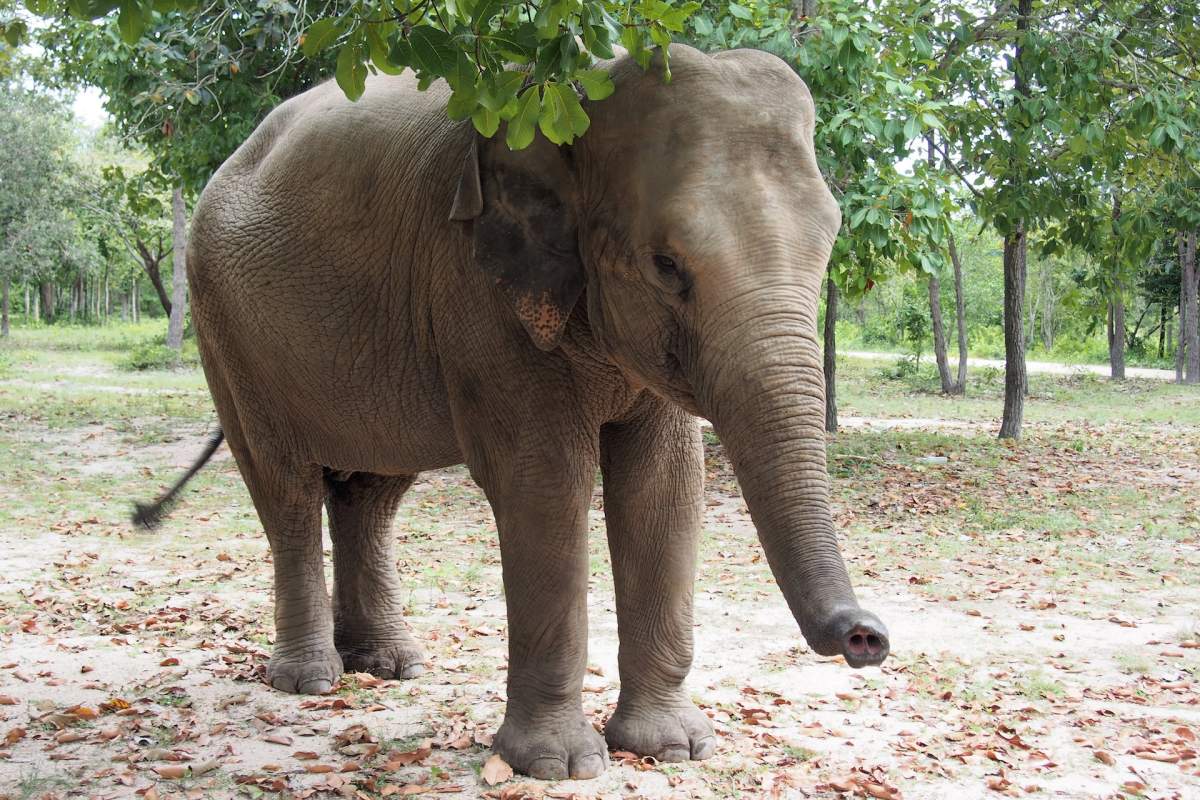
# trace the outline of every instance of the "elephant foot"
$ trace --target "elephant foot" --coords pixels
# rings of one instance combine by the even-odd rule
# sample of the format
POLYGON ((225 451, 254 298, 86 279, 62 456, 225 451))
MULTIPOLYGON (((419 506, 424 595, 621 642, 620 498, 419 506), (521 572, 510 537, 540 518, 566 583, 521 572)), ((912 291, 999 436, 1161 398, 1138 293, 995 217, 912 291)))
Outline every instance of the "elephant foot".
POLYGON ((279 691, 300 694, 324 694, 329 692, 343 671, 343 662, 336 651, 322 648, 283 651, 277 646, 267 668, 267 683, 279 691))
POLYGON ((363 643, 347 644, 341 637, 337 637, 339 654, 347 672, 365 672, 380 678, 389 679, 412 679, 424 673, 426 656, 421 647, 410 638, 379 643, 363 643))
POLYGON ((707 759, 716 752, 716 738, 712 724, 708 717, 684 697, 670 702, 618 702, 617 710, 605 726, 605 738, 611 749, 629 751, 641 756, 650 756, 661 762, 676 762, 707 759))
POLYGON ((542 780, 587 779, 597 777, 606 769, 608 759, 605 741, 581 713, 576 711, 553 722, 537 724, 520 724, 507 717, 494 738, 493 748, 515 771, 542 780))

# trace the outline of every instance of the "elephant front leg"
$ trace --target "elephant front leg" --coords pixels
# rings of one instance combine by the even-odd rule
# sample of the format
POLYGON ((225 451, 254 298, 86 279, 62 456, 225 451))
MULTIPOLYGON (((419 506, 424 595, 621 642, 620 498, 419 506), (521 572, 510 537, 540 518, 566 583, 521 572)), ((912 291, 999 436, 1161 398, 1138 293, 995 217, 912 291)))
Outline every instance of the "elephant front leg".
POLYGON ((347 671, 368 672, 381 678, 412 678, 424 672, 425 653, 409 632, 402 613, 403 603, 397 572, 391 526, 401 499, 414 480, 416 475, 386 476, 356 472, 345 479, 326 478, 328 492, 326 504, 333 547, 335 579, 333 597, 334 642, 347 671))
POLYGON ((581 692, 587 654, 587 513, 595 471, 595 461, 585 458, 586 464, 570 463, 577 452, 566 458, 561 453, 522 460, 533 467, 514 466, 506 478, 481 478, 494 510, 499 530, 509 633, 508 697, 504 721, 494 739, 493 749, 517 771, 542 779, 590 778, 599 775, 608 764, 605 742, 582 713, 581 692))
POLYGON ((628 422, 610 424, 600 432, 606 521, 615 583, 619 637, 620 697, 615 711, 604 732, 609 746, 668 762, 707 758, 715 752, 716 740, 711 722, 689 699, 684 683, 692 661, 692 602, 697 546, 702 517, 703 457, 697 420, 655 398, 647 400, 641 413, 628 422))

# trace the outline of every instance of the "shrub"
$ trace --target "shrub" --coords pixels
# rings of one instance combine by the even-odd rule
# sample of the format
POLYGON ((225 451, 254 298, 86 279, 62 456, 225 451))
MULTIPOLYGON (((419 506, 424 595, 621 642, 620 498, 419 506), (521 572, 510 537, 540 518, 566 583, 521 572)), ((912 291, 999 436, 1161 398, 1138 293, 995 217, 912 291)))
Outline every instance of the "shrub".
POLYGON ((151 340, 139 344, 133 347, 128 354, 117 363, 121 369, 132 371, 161 370, 176 368, 181 365, 180 355, 159 341, 151 340))

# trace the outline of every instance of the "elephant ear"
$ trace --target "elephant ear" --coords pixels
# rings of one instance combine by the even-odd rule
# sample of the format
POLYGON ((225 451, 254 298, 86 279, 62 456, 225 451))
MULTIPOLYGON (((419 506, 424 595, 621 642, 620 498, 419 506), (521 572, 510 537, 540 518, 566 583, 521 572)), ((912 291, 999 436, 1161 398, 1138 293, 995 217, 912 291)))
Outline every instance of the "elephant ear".
POLYGON ((575 180, 569 162, 569 153, 539 136, 527 149, 513 152, 507 148, 501 135, 488 140, 475 138, 465 161, 449 219, 471 222, 474 258, 479 267, 492 278, 514 307, 517 316, 537 347, 545 351, 556 347, 586 282, 579 254, 575 180))

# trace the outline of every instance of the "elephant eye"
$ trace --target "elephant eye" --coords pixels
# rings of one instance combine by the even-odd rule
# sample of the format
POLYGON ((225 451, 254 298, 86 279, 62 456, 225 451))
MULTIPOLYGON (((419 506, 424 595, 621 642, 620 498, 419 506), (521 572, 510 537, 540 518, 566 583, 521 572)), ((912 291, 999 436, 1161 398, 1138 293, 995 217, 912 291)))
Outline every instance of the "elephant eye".
POLYGON ((678 268, 676 262, 671 257, 661 254, 657 254, 653 256, 653 260, 659 272, 665 276, 675 276, 678 272, 678 268))

